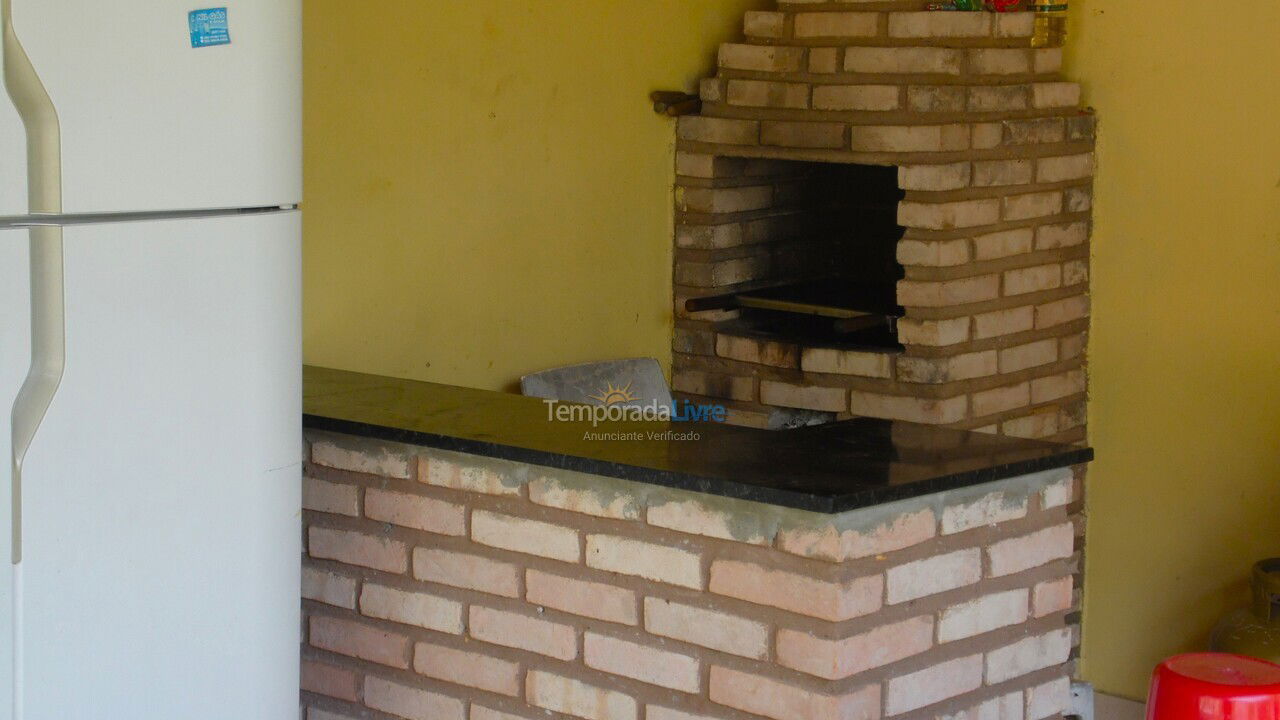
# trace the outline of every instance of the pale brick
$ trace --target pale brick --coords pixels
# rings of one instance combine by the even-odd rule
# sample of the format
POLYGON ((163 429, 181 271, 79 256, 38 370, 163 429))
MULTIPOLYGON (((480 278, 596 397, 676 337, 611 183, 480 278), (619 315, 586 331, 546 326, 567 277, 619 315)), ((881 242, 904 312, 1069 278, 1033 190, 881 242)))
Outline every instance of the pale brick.
POLYGON ((784 628, 779 630, 777 640, 778 664, 829 680, 839 680, 868 670, 887 665, 926 651, 932 647, 934 627, 932 616, 922 616, 879 626, 863 633, 838 640, 820 638, 808 633, 784 628))
POLYGON ((1081 284, 1087 282, 1089 277, 1089 270, 1087 261, 1083 260, 1066 261, 1063 265, 1063 285, 1069 287, 1081 284))
POLYGON ((315 707, 307 708, 306 720, 357 720, 356 716, 331 712, 315 707))
POLYGON ((1061 118, 1042 118, 1035 119, 1012 121, 1005 121, 1005 141, 1010 144, 1018 145, 1025 144, 1056 143, 1065 141, 1065 121, 1061 118))
POLYGON ((994 414, 1021 407, 1025 407, 1031 403, 1030 383, 1024 382, 1013 385, 995 388, 974 393, 971 399, 973 415, 979 417, 994 414))
POLYGON ((1082 332, 1060 339, 1060 345, 1059 356, 1061 360, 1073 359, 1083 354, 1086 349, 1087 335, 1082 332))
POLYGON ((868 576, 841 582, 831 582, 780 570, 771 569, 752 563, 728 560, 716 560, 711 567, 710 592, 833 622, 838 622, 870 614, 880 609, 884 578, 879 575, 868 576))
POLYGON ((689 115, 680 117, 677 124, 677 134, 680 139, 695 142, 738 145, 756 145, 759 137, 759 124, 755 121, 689 115))
POLYGON ((1056 361, 1058 345, 1056 339, 1051 338, 1000 350, 999 358, 1000 372, 1005 373, 1013 373, 1025 369, 1045 365, 1056 361))
POLYGON ((647 597, 644 604, 645 629, 652 634, 674 639, 727 653, 760 660, 767 659, 770 640, 769 628, 766 624, 717 611, 676 603, 663 598, 647 597))
POLYGON ((1031 69, 1031 60, 1026 49, 972 49, 968 51, 969 69, 970 73, 993 75, 1022 74, 1029 73, 1031 69))
POLYGON ((910 86, 907 91, 907 100, 909 109, 916 112, 952 113, 965 111, 967 92, 964 86, 910 86))
POLYGON ((360 610, 364 615, 450 634, 461 634, 463 630, 463 607, 460 602, 422 592, 412 592, 374 584, 365 583, 360 596, 360 610))
POLYGON ((567 562, 578 562, 580 558, 579 537, 577 531, 571 528, 539 521, 505 515, 477 509, 471 515, 471 539, 483 545, 550 558, 567 562))
POLYGON ((1035 247, 1039 250, 1078 246, 1084 243, 1088 238, 1088 222, 1043 225, 1037 229, 1035 235, 1035 247))
POLYGON ((1013 437, 1036 439, 1048 437, 1058 433, 1060 428, 1057 408, 1051 408, 1046 411, 1040 411, 1024 417, 1004 421, 1000 427, 1003 434, 1013 437))
POLYGON ((472 605, 469 613, 468 632, 475 639, 499 645, 528 651, 567 661, 578 657, 576 632, 572 626, 510 612, 472 605))
POLYGON ((974 259, 979 260, 991 260, 1031 252, 1032 248, 1033 231, 1029 228, 1020 228, 981 235, 973 238, 974 250, 974 259))
POLYGON ((1070 523, 1064 523, 1023 536, 1002 540, 994 543, 987 548, 987 552, 990 576, 999 577, 1016 573, 1040 566, 1053 560, 1069 557, 1074 552, 1074 532, 1070 523))
POLYGON ((1073 142, 1089 140, 1096 136, 1096 117, 1090 111, 1084 111, 1071 116, 1066 119, 1066 128, 1068 140, 1073 142))
POLYGON ((1073 582, 1072 577, 1064 577, 1056 580, 1040 582, 1033 587, 1032 600, 1033 616, 1038 618, 1071 609, 1072 602, 1073 582))
POLYGON ((1072 395, 1084 392, 1086 388, 1086 379, 1082 370, 1073 370, 1061 374, 1033 380, 1031 384, 1031 393, 1032 401, 1037 404, 1055 400, 1072 395))
POLYGON ((732 105, 751 107, 762 107, 803 109, 809 107, 809 86, 804 84, 734 79, 727 82, 727 102, 732 105))
POLYGON ((885 85, 820 85, 813 88, 812 104, 815 109, 839 111, 885 111, 897 109, 899 105, 899 90, 897 86, 885 85))
POLYGON ((801 369, 808 372, 863 376, 861 377, 891 378, 892 358, 887 354, 825 348, 803 348, 801 356, 801 369))
POLYGON ((964 51, 943 48, 913 47, 878 48, 868 47, 850 47, 845 50, 844 69, 849 72, 879 74, 938 74, 959 75, 964 51))
POLYGON ((1025 638, 1014 643, 988 652, 986 658, 986 680, 988 684, 996 684, 1045 668, 1065 663, 1068 659, 1071 648, 1071 636, 1069 628, 1061 628, 1042 635, 1025 638))
POLYGON ((419 480, 428 484, 460 490, 496 495, 518 495, 520 491, 519 484, 493 469, 478 465, 469 464, 468 460, 454 461, 438 455, 429 455, 420 458, 419 473, 419 480))
POLYGON ((971 165, 967 162, 937 165, 900 165, 898 172, 898 186, 904 190, 940 191, 960 189, 968 186, 971 178, 971 165))
POLYGON ((305 566, 302 569, 301 593, 303 598, 349 609, 354 609, 356 596, 357 579, 311 567, 305 566))
POLYGON ((717 177, 717 159, 715 155, 677 151, 676 156, 676 169, 677 175, 709 179, 717 177))
POLYGON ((1033 173, 1033 161, 1026 159, 1013 159, 1009 160, 978 161, 973 163, 973 177, 972 184, 976 187, 990 187, 1028 184, 1032 181, 1033 173))
POLYGON ((963 239, 931 241, 904 239, 898 242, 896 252, 898 262, 903 265, 914 265, 930 267, 948 267, 962 265, 970 261, 969 243, 963 239))
POLYGON ((353 671, 318 662, 303 660, 301 664, 300 686, 302 691, 312 692, 352 702, 358 701, 359 679, 353 671))
POLYGON ((970 135, 968 125, 951 125, 875 126, 853 126, 850 131, 851 137, 851 148, 856 151, 877 152, 933 152, 968 150, 970 135))
POLYGON ((587 536, 586 564, 590 567, 603 570, 642 577, 650 580, 697 589, 702 588, 703 576, 700 557, 698 553, 675 547, 664 546, 623 537, 593 534, 587 536))
POLYGON ((700 688, 700 662, 694 657, 680 654, 633 642, 588 632, 584 636, 584 663, 589 667, 612 674, 667 688, 689 692, 697 692, 700 688))
POLYGON ((647 510, 646 517, 648 524, 687 533, 758 545, 769 545, 774 537, 765 527, 740 523, 741 517, 735 511, 716 509, 699 500, 653 500, 647 510))
POLYGON ((1022 690, 1018 690, 981 702, 973 711, 973 715, 966 719, 956 718, 954 720, 1023 720, 1023 708, 1024 702, 1022 690))
POLYGON ((809 72, 814 73, 833 73, 838 71, 839 67, 839 52, 838 48, 811 48, 809 52, 809 72))
POLYGON ((882 418, 929 424, 948 424, 960 421, 966 417, 968 403, 964 396, 942 399, 934 399, 900 396, 892 396, 856 391, 851 392, 851 412, 856 415, 882 418))
POLYGON ((761 125, 760 143, 764 145, 801 148, 841 148, 845 146, 846 127, 843 123, 829 122, 763 121, 761 125))
POLYGON ((1002 145, 1004 136, 1004 129, 1001 123, 991 122, 993 123, 977 123, 972 126, 972 148, 977 149, 992 149, 1002 145))
POLYGON ((936 203, 928 203, 904 201, 899 204, 897 220, 900 225, 907 227, 942 230, 979 226, 996 223, 1000 218, 1000 201, 996 199, 981 199, 936 203))
POLYGON ((712 702, 777 720, 830 720, 869 719, 879 716, 880 692, 878 683, 839 695, 831 695, 814 692, 775 679, 749 674, 718 666, 712 666, 710 673, 710 698, 712 702))
POLYGON ((532 604, 549 607, 566 612, 587 617, 635 626, 638 622, 636 594, 630 590, 606 584, 564 577, 530 569, 526 573, 526 600, 532 604))
POLYGON ((744 16, 744 34, 750 37, 777 38, 782 37, 785 24, 785 14, 780 12, 758 11, 747 11, 744 16))
POLYGON ((339 484, 304 476, 302 491, 302 507, 307 510, 358 517, 358 490, 356 486, 339 484))
POLYGON ((1089 312, 1089 301, 1087 296, 1079 295, 1035 306, 1034 327, 1038 329, 1051 327, 1087 317, 1089 312))
POLYGON ((311 451, 312 462, 329 467, 360 473, 404 479, 410 478, 410 463, 408 454, 383 446, 370 444, 361 448, 343 448, 330 441, 318 439, 312 442, 311 451))
POLYGON ((1062 715, 1071 707, 1071 682, 1069 677, 1062 677, 1027 689, 1026 694, 1026 701, 1025 720, 1041 720, 1062 715))
POLYGON ((894 12, 889 14, 888 32, 890 37, 901 38, 940 38, 985 37, 991 32, 991 14, 976 12, 894 12))
POLYGON ((309 624, 309 642, 314 647, 380 664, 408 670, 411 645, 409 638, 399 634, 386 631, 358 622, 321 616, 311 616, 309 624))
POLYGON ((737 223, 731 223, 710 226, 702 225, 694 226, 682 225, 677 228, 676 235, 677 244, 681 247, 700 249, 721 249, 740 246, 744 243, 743 225, 737 223))
POLYGON ((624 693, 590 685, 577 680, 538 670, 529 670, 526 679, 526 700, 533 706, 590 720, 638 720, 638 708, 636 700, 624 693))
POLYGON ((983 661, 981 653, 951 660, 908 674, 890 678, 886 684, 885 697, 885 714, 890 717, 931 705, 976 689, 983 684, 983 661))
POLYGON ((406 544, 398 540, 377 537, 356 532, 312 526, 308 529, 308 552, 311 557, 319 559, 329 559, 393 573, 406 572, 408 560, 408 549, 406 544))
POLYGON ((778 547, 786 552, 836 562, 884 554, 916 545, 935 536, 937 520, 932 508, 921 508, 897 514, 873 527, 841 530, 830 524, 813 527, 788 528, 779 532, 778 547))
MULTIPOLYGON (((724 96, 725 80, 721 78, 707 77, 699 80, 698 93, 699 99, 706 103, 714 103, 723 102, 724 96)), ((687 115, 682 117, 677 122, 678 127, 685 118, 699 117, 687 115)))
POLYGON ((1028 500, 1026 496, 1018 496, 998 491, 989 493, 975 499, 946 506, 943 510, 941 523, 942 534, 947 535, 1018 519, 1026 516, 1028 508, 1028 500))
POLYGON ((796 38, 835 37, 870 37, 876 35, 878 30, 878 17, 877 13, 857 12, 823 12, 819 13, 799 13, 795 15, 793 32, 796 38))
POLYGON ((392 714, 408 720, 465 720, 464 702, 442 694, 403 685, 372 676, 367 676, 364 685, 365 704, 370 708, 392 714))
POLYGON ((1035 324, 1036 309, 1032 305, 980 314, 974 317, 974 338, 983 339, 1032 330, 1035 324))
POLYGON ((967 108, 970 112, 1004 112, 1026 110, 1028 103, 1028 87, 1020 84, 1010 86, 978 86, 969 88, 967 108))
POLYGON ((519 568, 513 564, 496 561, 485 557, 431 548, 416 548, 413 554, 413 576, 420 580, 509 597, 519 597, 519 568))
POLYGON ((1094 157, 1092 153, 1085 153, 1076 155, 1059 157, 1041 158, 1037 161, 1036 172, 1036 181, 1040 183, 1052 183, 1079 179, 1091 176, 1094 169, 1094 157))
POLYGON ((947 307, 996 299, 1000 294, 1000 276, 993 274, 951 280, 933 281, 899 280, 897 286, 898 301, 903 305, 910 307, 947 307))
POLYGON ((1008 270, 1003 275, 1004 295, 1009 296, 1055 289, 1062 286, 1062 264, 1047 264, 1037 266, 1008 270))
POLYGON ((901 318, 898 323, 898 335, 901 343, 935 347, 951 345, 964 342, 969 339, 970 318, 958 318, 942 320, 920 320, 912 318, 901 318))
POLYGON ((993 349, 938 358, 928 358, 900 356, 895 360, 898 370, 897 379, 902 382, 938 384, 993 375, 997 373, 997 354, 993 349))
POLYGON ((414 650, 414 671, 424 676, 456 684, 514 697, 519 695, 521 682, 520 666, 515 663, 473 652, 468 652, 431 643, 418 642, 414 650))
POLYGON ((1053 82, 1051 83, 1037 83, 1032 86, 1033 90, 1032 97, 1033 106, 1038 109, 1062 107, 1077 107, 1080 102, 1080 84, 1069 82, 1053 82))
POLYGON ((1034 29, 1034 15, 1030 12, 998 13, 993 19, 993 32, 996 38, 1022 38, 1032 36, 1034 29))
POLYGON ((843 388, 834 388, 795 384, 763 379, 760 383, 760 399, 763 404, 784 407, 836 412, 842 412, 848 408, 847 390, 843 388))
POLYGON ((635 496, 608 494, 585 488, 581 489, 567 486, 552 477, 542 477, 532 480, 528 485, 530 500, 537 504, 590 515, 616 519, 633 520, 640 519, 641 508, 635 496))
POLYGON ((719 46, 718 63, 721 68, 765 72, 800 72, 803 68, 804 48, 766 45, 750 45, 726 43, 719 46))
POLYGON ((461 505, 416 495, 369 488, 365 496, 365 516, 371 519, 444 535, 459 536, 466 534, 465 508, 461 505))
POLYGON ((1074 477, 1069 474, 1048 484, 1041 490, 1039 496, 1041 509, 1050 509, 1067 505, 1072 501, 1074 490, 1074 477))
POLYGON ((777 367, 794 368, 799 366, 799 349, 796 345, 759 340, 722 334, 716 336, 716 352, 718 356, 750 363, 763 364, 777 367))
POLYGON ((676 188, 677 204, 681 210, 704 213, 733 213, 764 209, 770 207, 773 201, 773 189, 769 186, 746 186, 726 188, 676 188))
POLYGON ((943 643, 979 635, 1004 627, 1020 624, 1026 621, 1028 613, 1028 592, 1025 587, 987 595, 946 608, 939 614, 938 629, 938 642, 943 643))
POLYGON ((1063 195, 1060 191, 1033 193, 1007 197, 1003 199, 1002 217, 1006 220, 1020 220, 1060 214, 1062 210, 1063 195))
POLYGON ((1067 212, 1086 212, 1092 208, 1092 190, 1088 187, 1073 187, 1068 188, 1064 191, 1065 199, 1065 207, 1067 212))
POLYGON ((981 578, 982 572, 980 550, 972 548, 926 558, 891 568, 886 572, 887 603, 895 604, 962 587, 975 583, 981 578))

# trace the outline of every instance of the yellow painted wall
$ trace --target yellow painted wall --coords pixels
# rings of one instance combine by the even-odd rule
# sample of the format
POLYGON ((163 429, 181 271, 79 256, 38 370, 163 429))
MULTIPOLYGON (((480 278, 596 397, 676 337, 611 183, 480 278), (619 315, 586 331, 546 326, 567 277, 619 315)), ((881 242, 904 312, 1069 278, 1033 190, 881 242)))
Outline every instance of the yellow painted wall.
POLYGON ((1093 260, 1090 423, 1098 458, 1090 474, 1084 673, 1103 690, 1142 698, 1150 670, 1163 656, 1200 647, 1217 616, 1246 602, 1244 581, 1252 560, 1280 554, 1280 77, 1280 4, 1273 2, 1206 2, 1199 0, 1072 0, 1073 24, 1067 71, 1084 83, 1086 101, 1100 109, 1100 128, 1093 260))
POLYGON ((696 89, 696 79, 712 70, 716 44, 739 34, 743 11, 763 0, 400 0, 307 0, 305 7, 305 352, 308 363, 486 388, 508 389, 521 374, 551 366, 630 355, 651 355, 669 363, 671 242, 674 122, 653 114, 646 97, 654 89, 696 89))
MULTIPOLYGON (((672 125, 648 111, 644 97, 651 88, 687 88, 710 68, 716 43, 737 33, 743 9, 768 0, 438 0, 430 2, 306 0, 306 357, 313 364, 483 387, 507 388, 520 373, 555 365, 630 354, 668 357, 672 125)), ((1091 471, 1085 674, 1103 690, 1141 697, 1149 668, 1163 656, 1199 646, 1216 616, 1244 601, 1244 577, 1252 559, 1280 554, 1280 135, 1279 4, 1267 2, 1075 0, 1069 67, 1102 117, 1094 249, 1091 424, 1099 459, 1091 471)))

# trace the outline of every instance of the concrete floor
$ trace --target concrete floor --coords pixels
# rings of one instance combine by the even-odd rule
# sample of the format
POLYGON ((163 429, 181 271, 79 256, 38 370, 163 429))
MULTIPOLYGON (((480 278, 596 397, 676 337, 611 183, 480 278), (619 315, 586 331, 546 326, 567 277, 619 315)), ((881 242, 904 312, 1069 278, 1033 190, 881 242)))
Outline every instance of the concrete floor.
POLYGON ((1095 696, 1095 720, 1145 720, 1145 703, 1115 696, 1098 693, 1095 696))

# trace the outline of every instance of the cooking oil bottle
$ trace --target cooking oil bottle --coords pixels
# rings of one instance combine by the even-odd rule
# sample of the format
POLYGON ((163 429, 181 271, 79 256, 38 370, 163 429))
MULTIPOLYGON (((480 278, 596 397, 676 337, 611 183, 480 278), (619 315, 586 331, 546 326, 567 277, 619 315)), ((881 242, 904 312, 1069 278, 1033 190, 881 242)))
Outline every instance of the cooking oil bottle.
POLYGON ((1035 14, 1034 32, 1031 43, 1032 47, 1062 47, 1065 41, 1068 5, 1068 0, 1033 0, 1031 8, 1035 14))

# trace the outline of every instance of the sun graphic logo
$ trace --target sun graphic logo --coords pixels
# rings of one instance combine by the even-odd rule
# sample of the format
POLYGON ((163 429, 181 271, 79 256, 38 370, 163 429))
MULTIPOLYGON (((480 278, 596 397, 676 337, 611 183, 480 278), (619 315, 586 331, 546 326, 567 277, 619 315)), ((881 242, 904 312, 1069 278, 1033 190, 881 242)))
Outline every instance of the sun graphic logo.
POLYGON ((606 388, 602 389, 597 395, 587 395, 592 399, 597 401, 602 405, 607 407, 614 405, 632 402, 636 401, 638 398, 630 392, 634 381, 632 381, 621 387, 615 387, 612 382, 607 383, 606 388))

